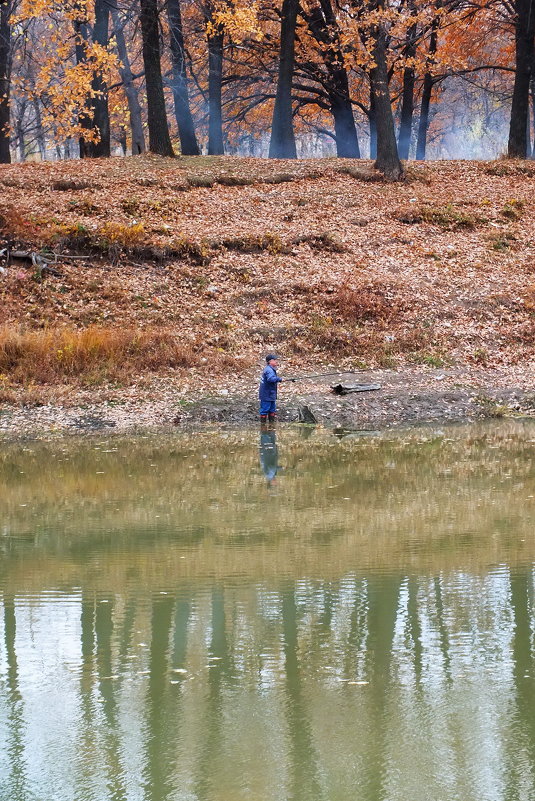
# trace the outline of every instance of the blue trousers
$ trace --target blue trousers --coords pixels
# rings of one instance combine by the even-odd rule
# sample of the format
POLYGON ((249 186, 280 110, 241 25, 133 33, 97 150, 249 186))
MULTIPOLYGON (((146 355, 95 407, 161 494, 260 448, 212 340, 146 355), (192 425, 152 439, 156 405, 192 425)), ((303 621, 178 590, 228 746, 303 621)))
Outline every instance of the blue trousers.
POLYGON ((276 401, 268 401, 260 400, 260 409, 259 414, 263 416, 270 414, 275 414, 277 410, 276 409, 276 401))

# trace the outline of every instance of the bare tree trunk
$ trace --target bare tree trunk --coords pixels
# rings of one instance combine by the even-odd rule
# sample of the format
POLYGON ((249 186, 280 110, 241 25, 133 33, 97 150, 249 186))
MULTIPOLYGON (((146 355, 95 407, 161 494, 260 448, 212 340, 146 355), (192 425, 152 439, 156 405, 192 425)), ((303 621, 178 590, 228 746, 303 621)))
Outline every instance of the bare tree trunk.
POLYGON ((183 33, 180 0, 167 0, 167 9, 169 25, 173 75, 172 89, 174 101, 175 113, 179 134, 182 154, 194 156, 201 155, 196 136, 193 119, 190 108, 183 33))
POLYGON ((217 25, 215 30, 208 38, 208 65, 209 69, 208 82, 209 128, 208 155, 224 155, 224 144, 222 122, 222 82, 223 60, 223 47, 224 33, 217 25))
MULTIPOLYGON (((372 53, 375 66, 370 71, 370 79, 373 87, 375 100, 375 113, 377 129, 377 157, 374 166, 389 180, 400 180, 403 176, 403 170, 398 153, 388 82, 388 74, 386 50, 386 33, 383 26, 378 24, 373 34, 374 44, 372 53)), ((382 8, 382 3, 377 7, 382 8)))
POLYGON ((162 79, 157 0, 141 0, 141 11, 140 16, 143 46, 143 56, 147 97, 149 140, 149 148, 151 152, 164 156, 170 157, 174 155, 167 122, 166 110, 162 79))
MULTIPOLYGON (((111 153, 110 126, 108 103, 108 92, 106 82, 102 73, 94 71, 92 83, 93 96, 91 101, 92 113, 92 127, 98 132, 98 141, 88 143, 88 154, 92 157, 109 157, 111 153)), ((107 49, 109 38, 109 0, 95 0, 95 21, 93 29, 93 42, 107 49)))
POLYGON ((517 0, 514 4, 516 13, 515 36, 515 77, 511 110, 508 146, 508 156, 512 158, 526 158, 528 148, 527 131, 529 108, 529 93, 532 74, 534 55, 535 21, 535 0, 517 0))
POLYGON ((135 86, 128 52, 124 35, 124 26, 120 17, 117 5, 117 0, 110 0, 112 19, 117 51, 121 64, 119 69, 129 109, 131 136, 131 150, 133 155, 138 155, 144 153, 146 148, 142 119, 142 115, 138 92, 135 86))
POLYGON ((292 83, 294 71, 295 55, 295 39, 297 16, 299 8, 299 0, 283 0, 281 20, 281 34, 279 68, 277 89, 273 117, 271 138, 269 152, 269 158, 296 158, 297 154, 293 124, 292 101, 292 83))
POLYGON ((11 163, 10 142, 10 99, 12 54, 11 49, 11 27, 10 23, 11 5, 11 0, 0 0, 0 163, 11 163))
MULTIPOLYGON (((403 74, 403 82, 400 124, 398 136, 398 149, 400 158, 405 160, 409 158, 414 107, 415 70, 409 61, 409 65, 405 66, 403 74)), ((404 53, 405 58, 409 60, 416 56, 416 44, 415 39, 417 31, 417 25, 411 25, 407 32, 407 42, 404 53)))
POLYGON ((337 19, 332 7, 331 0, 322 0, 320 5, 315 5, 308 13, 304 10, 300 11, 307 22, 311 34, 318 43, 320 47, 328 78, 326 85, 330 109, 334 122, 337 152, 337 157, 360 158, 360 151, 350 95, 348 77, 340 42, 340 33, 337 19))
MULTIPOLYGON (((421 101, 417 143, 416 150, 416 160, 425 160, 426 153, 427 137, 429 122, 430 102, 434 83, 432 73, 427 69, 424 78, 421 101)), ((433 63, 438 44, 438 35, 439 21, 436 17, 432 23, 430 40, 427 61, 428 67, 433 63)))

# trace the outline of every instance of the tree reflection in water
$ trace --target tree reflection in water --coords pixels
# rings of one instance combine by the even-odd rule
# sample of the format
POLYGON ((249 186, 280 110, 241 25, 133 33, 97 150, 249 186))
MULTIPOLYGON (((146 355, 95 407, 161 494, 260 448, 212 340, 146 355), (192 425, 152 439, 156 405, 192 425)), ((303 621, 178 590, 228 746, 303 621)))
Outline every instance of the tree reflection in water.
MULTIPOLYGON (((535 494, 531 454, 522 437, 496 441, 472 436, 464 451, 460 440, 385 441, 346 446, 313 433, 308 441, 278 432, 292 467, 267 506, 264 475, 258 472, 258 432, 242 441, 232 433, 218 452, 191 442, 159 461, 153 445, 141 443, 140 449, 160 478, 113 453, 103 458, 111 474, 105 489, 95 477, 95 453, 90 453, 64 497, 62 518, 54 485, 42 469, 29 477, 24 496, 14 483, 1 501, 6 544, 0 577, 3 594, 0 636, 0 801, 229 801, 349 801, 532 801, 535 796, 534 528, 529 496, 535 494), (33 518, 19 510, 34 497, 33 518)), ((271 436, 263 442, 277 465, 276 444, 271 436)))

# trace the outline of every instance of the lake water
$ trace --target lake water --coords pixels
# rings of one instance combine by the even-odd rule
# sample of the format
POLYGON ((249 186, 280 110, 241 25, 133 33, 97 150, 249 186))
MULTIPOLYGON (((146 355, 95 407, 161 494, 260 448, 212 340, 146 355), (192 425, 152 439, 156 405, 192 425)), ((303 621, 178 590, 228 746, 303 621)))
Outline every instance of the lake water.
POLYGON ((535 422, 506 421, 468 427, 430 428, 404 432, 349 434, 282 426, 276 431, 205 431, 167 436, 2 444, 0 460, 0 801, 373 801, 534 801, 535 789, 535 422))

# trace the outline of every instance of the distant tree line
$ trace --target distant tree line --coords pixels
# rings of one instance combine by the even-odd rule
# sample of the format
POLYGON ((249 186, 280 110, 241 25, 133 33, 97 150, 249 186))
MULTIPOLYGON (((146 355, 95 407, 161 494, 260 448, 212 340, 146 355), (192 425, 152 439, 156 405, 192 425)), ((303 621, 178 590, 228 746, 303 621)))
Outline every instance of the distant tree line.
POLYGON ((259 152, 258 143, 269 140, 268 155, 274 158, 297 158, 299 142, 310 133, 332 142, 338 157, 359 158, 365 151, 388 177, 395 180, 403 174, 402 159, 424 159, 433 127, 446 132, 451 114, 474 91, 485 97, 488 125, 507 107, 508 129, 507 156, 525 159, 533 154, 532 118, 535 114, 535 0, 279 0, 53 0, 0 0, 0 163, 37 154, 42 158, 107 157, 115 146, 137 155, 147 150, 165 156, 259 152))

